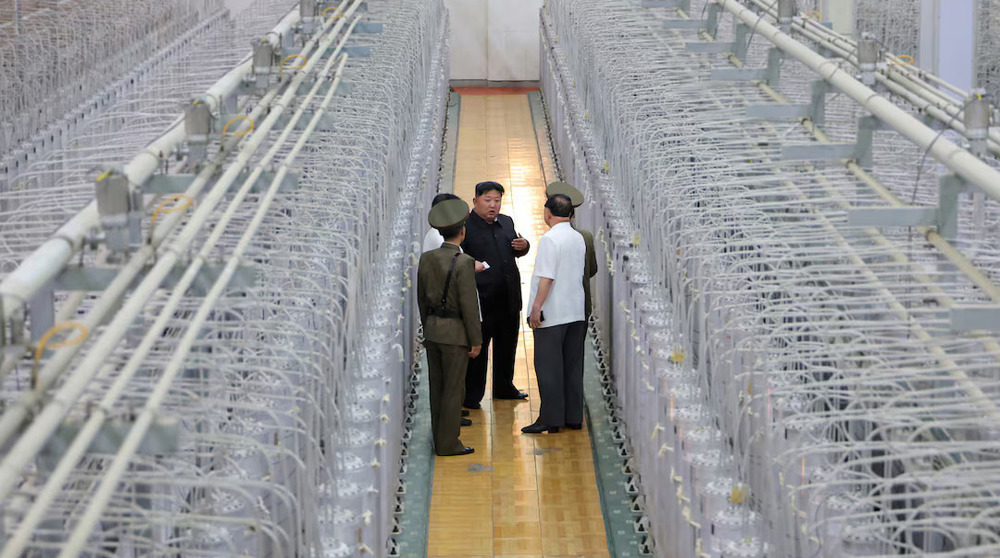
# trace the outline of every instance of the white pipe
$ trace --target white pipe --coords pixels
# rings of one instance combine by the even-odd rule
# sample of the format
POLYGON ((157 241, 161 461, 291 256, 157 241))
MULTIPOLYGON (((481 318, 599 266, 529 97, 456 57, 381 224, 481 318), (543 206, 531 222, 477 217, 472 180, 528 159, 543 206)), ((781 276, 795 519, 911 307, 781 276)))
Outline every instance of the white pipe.
MULTIPOLYGON (((90 332, 106 321, 107 316, 117 307, 125 289, 144 268, 145 263, 152 257, 167 232, 171 231, 183 218, 182 212, 166 215, 157 227, 157 231, 167 231, 162 234, 152 234, 151 243, 142 246, 131 258, 108 287, 103 292, 85 317, 80 321, 90 332)), ((59 350, 48 360, 38 375, 36 389, 22 394, 20 399, 9 405, 0 419, 0 446, 7 443, 38 403, 49 386, 62 372, 83 345, 77 344, 59 350)), ((234 146, 242 140, 234 137, 199 174, 184 193, 191 197, 197 197, 205 186, 213 179, 225 158, 234 146)), ((268 111, 272 102, 285 84, 270 91, 259 101, 249 116, 256 122, 268 111)), ((310 54, 321 36, 316 35, 304 46, 302 54, 310 54)), ((216 93, 225 89, 212 87, 216 93)), ((250 148, 251 154, 259 143, 250 148)), ((342 9, 346 4, 346 0, 341 5, 342 9)), ((243 146, 245 152, 249 147, 243 146)), ((218 182, 214 187, 219 188, 218 182)))
MULTIPOLYGON (((962 102, 970 94, 935 75, 908 64, 897 64, 889 68, 878 70, 876 77, 880 82, 895 93, 900 95, 919 108, 926 108, 933 117, 964 135, 965 129, 961 121, 962 102), (953 94, 959 98, 943 93, 942 88, 953 94), (958 117, 952 117, 958 112, 958 117)), ((855 40, 844 36, 812 20, 800 19, 792 27, 792 31, 818 43, 838 56, 857 66, 857 45, 855 40)), ((1000 157, 1000 131, 991 129, 989 133, 990 151, 1000 157)), ((760 0, 752 0, 754 4, 773 17, 774 10, 760 0)), ((890 59, 895 57, 893 53, 884 53, 890 59)))
MULTIPOLYGON (((81 246, 89 233, 100 224, 96 201, 92 201, 63 225, 44 243, 31 254, 9 275, 0 284, 1 320, 9 320, 54 279, 58 276, 81 246)), ((183 117, 179 117, 167 130, 124 166, 124 173, 131 184, 144 184, 159 167, 161 157, 169 156, 185 139, 183 117)), ((235 91, 252 70, 252 61, 249 57, 226 74, 207 91, 206 95, 213 110, 217 109, 219 101, 235 91)), ((289 32, 299 21, 298 9, 289 12, 272 30, 280 35, 289 32)))
MULTIPOLYGON (((40 401, 48 388, 59 376, 81 348, 83 344, 77 344, 57 350, 46 362, 37 375, 35 389, 22 393, 19 399, 8 405, 0 417, 0 446, 4 445, 17 431, 40 401)), ((94 331, 118 307, 120 299, 128 286, 145 267, 146 263, 154 254, 164 237, 160 235, 134 253, 126 264, 121 267, 112 282, 106 287, 85 316, 78 321, 90 331, 94 331)), ((185 192, 190 197, 195 198, 215 175, 227 155, 241 139, 233 138, 202 170, 185 192)), ((277 95, 278 89, 269 92, 254 109, 250 116, 254 118, 261 116, 277 95)), ((160 223, 158 229, 172 230, 184 215, 178 212, 166 216, 160 223)))
MULTIPOLYGON (((258 125, 236 160, 226 170, 200 204, 176 239, 159 254, 156 262, 91 348, 86 357, 49 403, 37 414, 35 419, 0 463, 0 499, 9 493, 24 467, 37 454, 54 431, 65 414, 84 391, 110 353, 115 349, 122 337, 148 300, 169 274, 213 213, 216 206, 249 162, 253 153, 267 138, 268 133, 294 98, 297 90, 319 60, 318 56, 309 60, 262 123, 258 125)), ((330 46, 349 16, 356 10, 362 0, 356 0, 350 10, 333 25, 333 31, 324 37, 320 53, 330 46)), ((0 419, 0 435, 6 433, 11 425, 18 428, 29 408, 22 406, 19 414, 22 418, 16 422, 7 419, 15 409, 10 409, 0 419)), ((113 282, 120 297, 132 279, 123 279, 124 273, 120 273, 113 282)), ((105 294, 113 293, 110 285, 105 294)), ((6 439, 0 436, 0 445, 6 439)))
MULTIPOLYGON (((132 457, 138 449, 155 417, 159 406, 170 390, 176 377, 184 368, 188 353, 200 335, 202 327, 214 308, 214 303, 221 297, 234 273, 242 261, 242 257, 266 216, 292 163, 320 121, 333 97, 346 58, 345 54, 338 70, 336 81, 327 93, 323 102, 292 149, 284 159, 252 219, 223 270, 198 309, 180 343, 137 419, 88 504, 58 558, 68 558, 79 555, 83 551, 92 530, 100 519, 104 509, 118 488, 118 480, 126 471, 132 457)), ((206 245, 199 254, 199 263, 206 261, 210 255, 211 247, 206 245)))
POLYGON ((780 49, 813 70, 829 83, 908 139, 921 149, 925 150, 942 164, 995 200, 1000 200, 1000 174, 978 158, 947 139, 912 116, 838 67, 837 63, 820 55, 767 22, 735 0, 713 0, 748 25, 756 27, 756 32, 780 49))
MULTIPOLYGON (((256 181, 286 141, 316 94, 322 82, 318 80, 302 103, 279 138, 245 181, 221 219, 214 227, 213 232, 174 289, 169 300, 123 369, 118 371, 113 384, 100 403, 92 412, 71 445, 61 457, 59 463, 36 498, 31 507, 4 548, 0 558, 16 558, 30 540, 38 524, 43 520, 50 505, 60 493, 60 488, 84 455, 106 419, 111 414, 114 405, 126 388, 161 332, 173 315, 173 310, 180 303, 188 289, 195 279, 242 202, 256 181)), ((317 122, 340 82, 347 56, 343 55, 337 69, 335 78, 319 113, 313 118, 317 122)), ((350 29, 329 59, 321 75, 328 75, 337 54, 350 34, 350 29)), ((310 128, 302 135, 305 139, 316 124, 310 123, 310 128)), ((281 181, 276 177, 277 182, 271 183, 280 185, 281 181)))
MULTIPOLYGON (((918 323, 914 323, 914 329, 916 336, 926 343, 930 351, 955 380, 969 395, 971 402, 979 407, 983 413, 995 420, 1000 420, 1000 411, 993 402, 951 357, 947 352, 934 342, 933 337, 918 323)), ((763 36, 819 73, 829 82, 837 87, 881 118, 875 111, 867 106, 872 97, 865 97, 859 99, 843 88, 834 84, 831 77, 837 75, 844 76, 843 72, 836 70, 829 77, 820 70, 830 61, 814 52, 767 23, 761 22, 757 28, 763 36), (810 56, 798 56, 792 46, 802 47, 810 56), (815 65, 811 64, 806 60, 813 57, 823 61, 815 65), (783 46, 778 42, 782 41, 792 45, 783 46), (762 31, 760 26, 765 26, 762 31)), ((900 304, 888 290, 882 287, 883 295, 888 297, 890 308, 903 319, 907 319, 909 315, 908 311, 904 305, 900 304)), ((732 0, 714 0, 746 22, 745 12, 751 14, 749 24, 754 23, 758 18, 750 11, 741 6, 737 9, 727 5, 732 0)), ((897 107, 890 104, 891 108, 914 121, 918 125, 936 137, 937 133, 924 126, 897 107)), ((858 87, 869 91, 871 95, 888 103, 881 97, 853 78, 848 76, 849 81, 858 87)), ((867 273, 871 273, 864 261, 851 253, 852 260, 859 264, 867 273)), ((979 159, 965 151, 953 145, 955 149, 978 163, 983 164, 979 159)), ((996 344, 987 344, 987 348, 996 348, 996 344)), ((876 276, 875 283, 880 283, 876 276)), ((990 294, 995 294, 991 289, 990 294)), ((880 237, 880 233, 874 232, 880 237)))

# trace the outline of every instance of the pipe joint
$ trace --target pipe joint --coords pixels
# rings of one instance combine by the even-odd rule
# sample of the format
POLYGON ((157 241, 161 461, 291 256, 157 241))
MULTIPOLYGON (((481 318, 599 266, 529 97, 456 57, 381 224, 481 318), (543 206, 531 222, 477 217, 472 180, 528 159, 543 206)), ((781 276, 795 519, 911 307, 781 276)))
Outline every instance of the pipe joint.
POLYGON ((793 19, 797 11, 796 0, 779 0, 777 12, 777 20, 783 33, 789 33, 793 19))
POLYGON ((857 43, 857 57, 859 70, 861 71, 861 82, 868 87, 873 87, 876 83, 876 75, 877 65, 881 55, 880 46, 873 36, 866 32, 857 43))
POLYGON ((963 122, 966 129, 965 134, 970 143, 970 149, 975 155, 982 157, 986 155, 992 112, 992 107, 988 99, 985 89, 978 88, 972 90, 966 100, 963 112, 963 122))

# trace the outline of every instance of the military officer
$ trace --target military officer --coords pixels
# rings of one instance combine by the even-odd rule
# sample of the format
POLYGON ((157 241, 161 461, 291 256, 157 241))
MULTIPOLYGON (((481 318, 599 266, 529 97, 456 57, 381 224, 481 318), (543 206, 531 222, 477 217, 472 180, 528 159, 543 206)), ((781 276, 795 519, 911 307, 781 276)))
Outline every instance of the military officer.
POLYGON ((475 274, 475 260, 460 251, 459 247, 465 236, 465 223, 469 213, 468 204, 460 199, 451 199, 439 203, 432 208, 428 216, 429 224, 440 232, 444 240, 440 248, 423 253, 419 261, 417 286, 419 311, 422 324, 429 371, 430 405, 435 452, 440 456, 469 454, 475 452, 473 448, 465 446, 459 439, 462 404, 465 394, 465 377, 469 359, 474 358, 480 353, 482 341, 475 274))
MULTIPOLYGON (((571 220, 572 227, 583 236, 586 245, 585 266, 583 281, 585 300, 585 318, 588 322, 592 312, 591 281, 598 271, 598 266, 592 233, 578 226, 571 220)), ((564 182, 552 182, 546 188, 546 198, 550 197, 556 194, 562 194, 570 198, 574 210, 573 217, 575 217, 575 209, 584 203, 584 196, 580 191, 568 183, 564 182)))

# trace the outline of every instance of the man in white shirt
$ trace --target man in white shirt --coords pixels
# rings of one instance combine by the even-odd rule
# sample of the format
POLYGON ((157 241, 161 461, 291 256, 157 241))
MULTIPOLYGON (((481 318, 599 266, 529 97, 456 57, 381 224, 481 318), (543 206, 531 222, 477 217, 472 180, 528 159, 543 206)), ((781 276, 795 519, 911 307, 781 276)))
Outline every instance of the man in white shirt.
POLYGON ((539 241, 529 297, 529 325, 533 330, 535 351, 533 360, 541 399, 538 419, 531 425, 522 428, 522 432, 532 434, 546 432, 557 433, 561 427, 580 428, 583 420, 583 343, 586 327, 584 304, 583 278, 586 251, 584 238, 569 224, 573 208, 570 197, 556 193, 545 202, 544 221, 551 228, 539 241))
MULTIPOLYGON (((444 239, 438 230, 432 227, 428 231, 425 235, 422 246, 422 254, 438 248, 444 243, 444 239)), ((440 202, 453 199, 461 199, 457 196, 450 193, 440 193, 433 198, 431 206, 432 208, 440 202)), ((475 270, 477 273, 490 268, 485 262, 475 261, 475 270)))

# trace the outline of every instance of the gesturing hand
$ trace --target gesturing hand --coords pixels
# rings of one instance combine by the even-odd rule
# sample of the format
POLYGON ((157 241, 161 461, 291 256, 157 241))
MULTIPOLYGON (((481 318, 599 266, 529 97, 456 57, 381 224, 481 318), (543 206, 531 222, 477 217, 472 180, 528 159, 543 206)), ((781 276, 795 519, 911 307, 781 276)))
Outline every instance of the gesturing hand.
POLYGON ((518 237, 512 240, 511 243, 512 248, 517 251, 525 251, 528 247, 528 241, 519 234, 518 237))

